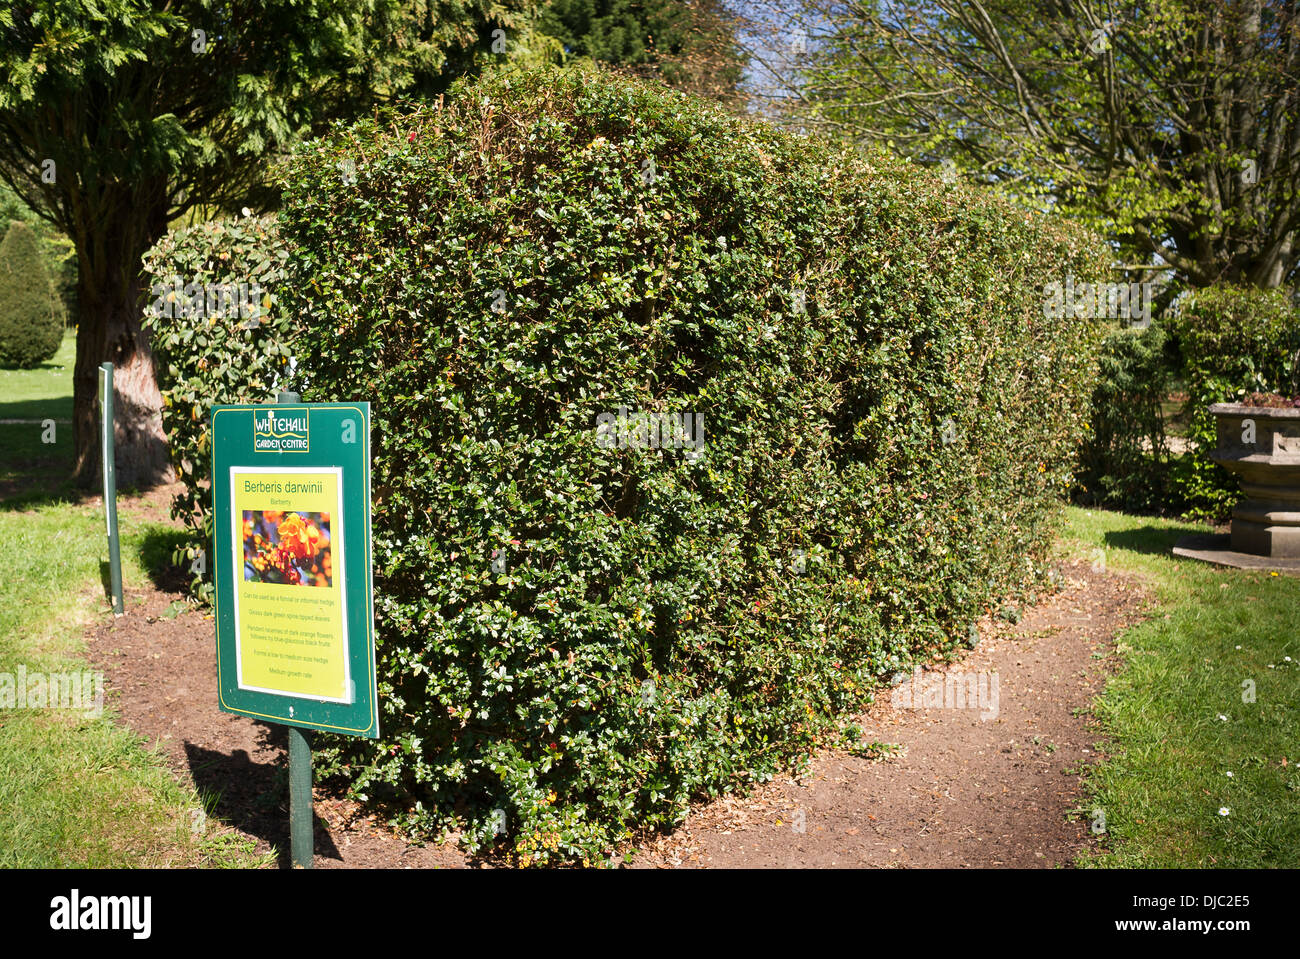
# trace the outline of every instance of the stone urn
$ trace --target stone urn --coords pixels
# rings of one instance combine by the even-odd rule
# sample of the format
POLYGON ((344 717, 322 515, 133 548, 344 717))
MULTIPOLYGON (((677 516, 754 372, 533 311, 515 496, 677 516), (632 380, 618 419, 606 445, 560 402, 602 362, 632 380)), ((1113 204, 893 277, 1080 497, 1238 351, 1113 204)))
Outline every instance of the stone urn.
POLYGON ((1211 458, 1238 477, 1244 496, 1232 511, 1231 530, 1231 549, 1236 552, 1286 559, 1300 558, 1300 408, 1255 406, 1223 403, 1208 407, 1217 424, 1217 448, 1211 458))

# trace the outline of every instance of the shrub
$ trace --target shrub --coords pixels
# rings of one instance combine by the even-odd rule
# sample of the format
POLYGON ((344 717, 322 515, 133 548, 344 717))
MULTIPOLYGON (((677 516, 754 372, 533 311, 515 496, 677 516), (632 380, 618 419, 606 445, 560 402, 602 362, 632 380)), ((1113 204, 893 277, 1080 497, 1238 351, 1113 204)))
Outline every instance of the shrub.
POLYGON ((54 356, 62 342, 65 316, 62 305, 47 273, 35 235, 25 223, 16 220, 11 222, 0 246, 0 367, 33 368, 54 356))
POLYGON ((1221 286, 1199 289, 1181 301, 1171 324, 1180 355, 1189 398, 1191 450, 1176 462, 1170 484, 1193 518, 1223 519, 1239 496, 1238 484, 1229 473, 1210 459, 1217 444, 1216 424, 1206 407, 1217 402, 1241 401, 1247 393, 1283 393, 1291 397, 1300 392, 1300 323, 1294 306, 1283 292, 1246 287, 1221 286))
POLYGON ((280 243, 273 218, 246 218, 209 222, 165 235, 143 258, 150 291, 144 322, 150 334, 163 405, 162 419, 176 476, 184 488, 173 498, 172 515, 183 520, 190 540, 176 552, 175 561, 190 568, 195 593, 209 602, 212 588, 204 550, 211 541, 210 439, 209 432, 210 408, 217 403, 271 402, 290 355, 290 318, 280 308, 274 289, 282 277, 288 253, 280 243))
POLYGON ((77 284, 78 270, 75 246, 69 238, 41 219, 19 198, 7 184, 0 182, 0 223, 6 223, 11 220, 22 220, 34 231, 43 262, 62 306, 66 328, 76 327, 77 305, 77 284))
POLYGON ((1165 357, 1166 335, 1160 326, 1152 325, 1142 329, 1122 328, 1111 332, 1100 345, 1098 379, 1091 398, 1091 418, 1086 439, 1080 452, 1079 497, 1084 502, 1134 510, 1161 509, 1166 503, 1168 460, 1161 405, 1169 389, 1170 371, 1165 357))
POLYGON ((1035 586, 1086 412, 1098 331, 1091 322, 1043 318, 1042 286, 1053 277, 1100 272, 1103 252, 1091 237, 883 157, 835 152, 669 92, 564 70, 458 86, 447 103, 339 130, 296 155, 285 168, 281 229, 291 248, 282 309, 302 319, 294 343, 306 400, 368 399, 373 403, 374 577, 383 738, 375 742, 321 738, 320 770, 349 777, 356 796, 400 801, 398 821, 417 833, 457 825, 470 849, 488 847, 504 825, 515 861, 600 860, 637 828, 679 822, 691 800, 772 776, 836 733, 836 716, 866 705, 880 681, 917 659, 952 654, 999 593, 1035 586), (611 447, 595 427, 620 413, 703 416, 704 447, 696 450, 611 447))

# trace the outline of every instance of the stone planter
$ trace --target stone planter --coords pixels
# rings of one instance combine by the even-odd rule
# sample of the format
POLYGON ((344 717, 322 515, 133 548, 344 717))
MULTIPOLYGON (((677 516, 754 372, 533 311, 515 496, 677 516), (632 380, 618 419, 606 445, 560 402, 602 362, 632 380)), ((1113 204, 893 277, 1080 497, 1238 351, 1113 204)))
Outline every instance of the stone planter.
POLYGON ((1276 408, 1230 404, 1216 404, 1208 407, 1217 424, 1217 448, 1211 458, 1238 477, 1244 496, 1232 511, 1231 546, 1233 551, 1282 559, 1300 558, 1300 408, 1276 408))

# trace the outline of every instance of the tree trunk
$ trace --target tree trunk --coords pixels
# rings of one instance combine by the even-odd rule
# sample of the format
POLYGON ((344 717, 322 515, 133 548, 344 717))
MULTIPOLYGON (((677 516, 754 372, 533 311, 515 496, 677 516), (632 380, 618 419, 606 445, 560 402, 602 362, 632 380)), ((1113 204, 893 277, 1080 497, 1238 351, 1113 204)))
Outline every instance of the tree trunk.
POLYGON ((100 271, 82 268, 78 288, 80 310, 74 377, 74 425, 75 447, 74 478, 79 485, 92 487, 100 483, 101 465, 98 390, 98 365, 109 360, 114 364, 115 458, 118 488, 147 488, 174 479, 161 422, 161 396, 155 381, 153 357, 141 325, 143 303, 138 264, 143 250, 118 249, 114 252, 125 259, 123 283, 111 283, 106 291, 95 280, 100 271))

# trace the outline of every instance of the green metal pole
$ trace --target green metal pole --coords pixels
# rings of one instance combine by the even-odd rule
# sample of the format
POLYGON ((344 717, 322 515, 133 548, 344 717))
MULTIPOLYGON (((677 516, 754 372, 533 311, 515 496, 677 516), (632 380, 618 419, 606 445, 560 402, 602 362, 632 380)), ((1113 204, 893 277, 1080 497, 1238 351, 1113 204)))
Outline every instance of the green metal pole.
MULTIPOLYGON (((288 725, 289 755, 291 851, 293 865, 306 869, 313 868, 314 849, 313 826, 312 769, 311 749, 308 731, 288 725)), ((277 394, 277 404, 295 404, 300 402, 300 394, 283 391, 277 394)))
POLYGON ((101 404, 101 440, 103 491, 109 552, 110 572, 113 612, 117 617, 124 614, 116 497, 114 431, 114 402, 113 379, 114 368, 112 362, 104 362, 99 369, 99 377, 101 404))
POLYGON ((290 823, 292 859, 294 865, 306 869, 312 868, 314 848, 313 832, 312 763, 310 742, 307 731, 294 726, 289 726, 290 823))

